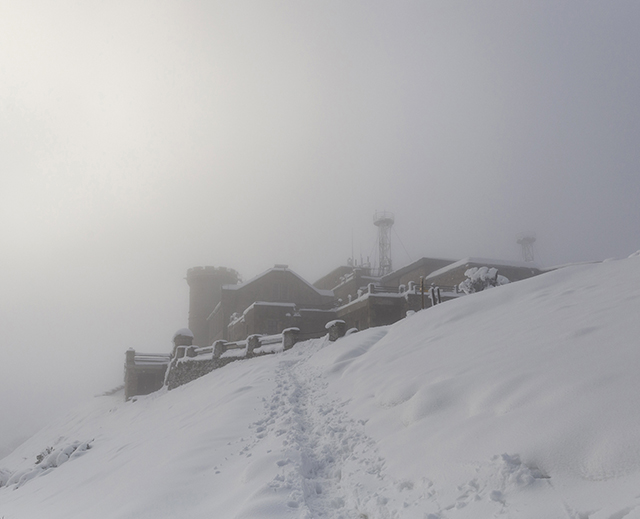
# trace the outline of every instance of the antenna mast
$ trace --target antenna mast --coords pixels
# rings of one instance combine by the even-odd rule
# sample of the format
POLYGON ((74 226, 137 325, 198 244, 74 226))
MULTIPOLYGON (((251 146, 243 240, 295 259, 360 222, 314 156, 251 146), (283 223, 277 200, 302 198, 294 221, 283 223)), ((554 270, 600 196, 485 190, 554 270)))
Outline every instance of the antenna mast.
POLYGON ((391 245, 391 229, 394 223, 394 214, 386 211, 375 211, 373 221, 378 228, 379 268, 379 275, 382 276, 391 272, 392 270, 391 245))
POLYGON ((522 248, 522 255, 525 262, 534 262, 534 254, 533 245, 536 240, 536 234, 532 232, 528 232, 519 234, 517 238, 517 242, 522 248))

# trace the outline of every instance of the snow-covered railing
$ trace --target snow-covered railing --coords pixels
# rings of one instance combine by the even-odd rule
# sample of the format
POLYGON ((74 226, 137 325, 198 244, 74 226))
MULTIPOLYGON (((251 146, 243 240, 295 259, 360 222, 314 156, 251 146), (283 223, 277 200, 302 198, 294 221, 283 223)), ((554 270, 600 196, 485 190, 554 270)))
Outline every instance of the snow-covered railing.
POLYGON ((319 338, 323 337, 327 335, 327 331, 315 331, 317 332, 312 332, 300 333, 298 336, 298 340, 299 342, 307 340, 319 338))
POLYGON ((133 361, 135 365, 142 366, 165 365, 169 363, 171 359, 171 354, 155 353, 139 353, 134 350, 128 350, 133 352, 133 361))
POLYGON ((170 365, 165 384, 171 389, 183 385, 233 361, 279 352, 290 349, 299 339, 299 328, 290 328, 285 330, 281 334, 271 335, 251 335, 246 340, 229 342, 222 340, 215 341, 210 347, 179 346, 176 348, 175 355, 170 365))
POLYGON ((224 350, 220 350, 223 352, 225 351, 236 350, 244 350, 247 346, 247 340, 242 340, 240 341, 233 341, 229 342, 225 341, 216 341, 217 344, 224 344, 224 350))
POLYGON ((220 340, 216 341, 210 346, 205 347, 181 346, 176 349, 176 359, 183 359, 208 360, 212 358, 218 358, 223 357, 226 352, 233 352, 233 356, 249 356, 261 348, 272 345, 282 345, 284 350, 294 345, 296 341, 293 336, 295 329, 289 329, 282 333, 273 335, 261 335, 257 334, 249 336, 247 339, 238 341, 228 341, 220 340))
POLYGON ((279 343, 283 341, 283 334, 276 334, 274 335, 268 335, 258 336, 258 340, 260 341, 260 346, 279 343))

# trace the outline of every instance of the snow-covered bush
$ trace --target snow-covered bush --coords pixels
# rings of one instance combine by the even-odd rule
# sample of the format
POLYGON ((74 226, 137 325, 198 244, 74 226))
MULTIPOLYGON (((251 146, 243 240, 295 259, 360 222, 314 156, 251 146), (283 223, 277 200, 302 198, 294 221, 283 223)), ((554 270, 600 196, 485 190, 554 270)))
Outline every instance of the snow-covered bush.
POLYGON ((11 475, 11 472, 6 469, 0 468, 0 487, 1 487, 5 486, 11 475))
POLYGON ((506 284, 510 282, 509 279, 504 276, 498 274, 498 269, 484 266, 482 267, 474 267, 469 269, 465 272, 466 280, 459 284, 458 289, 466 294, 469 294, 481 291, 485 289, 506 284))
POLYGON ((36 456, 36 464, 39 464, 50 455, 53 450, 53 447, 48 447, 41 452, 41 453, 36 456))
POLYGON ((4 469, 0 469, 0 487, 5 486, 16 486, 13 488, 19 488, 27 482, 39 476, 47 474, 52 470, 60 466, 68 461, 73 460, 83 455, 92 448, 92 444, 93 440, 85 442, 76 441, 55 447, 50 446, 46 448, 37 455, 33 466, 28 466, 15 472, 11 472, 4 469))

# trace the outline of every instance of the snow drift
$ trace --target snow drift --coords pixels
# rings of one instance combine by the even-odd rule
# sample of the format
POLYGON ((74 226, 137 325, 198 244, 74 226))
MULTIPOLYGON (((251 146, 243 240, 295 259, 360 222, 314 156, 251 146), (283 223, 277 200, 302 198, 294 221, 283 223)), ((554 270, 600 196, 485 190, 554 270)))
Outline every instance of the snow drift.
POLYGON ((287 353, 233 363, 185 386, 123 403, 120 395, 96 398, 50 425, 0 462, 0 515, 6 519, 37 518, 336 518, 446 518, 521 517, 613 519, 640 517, 640 349, 637 342, 640 335, 640 256, 624 260, 564 268, 538 277, 464 297, 415 314, 393 326, 370 329, 329 344, 324 338, 299 344, 287 353))

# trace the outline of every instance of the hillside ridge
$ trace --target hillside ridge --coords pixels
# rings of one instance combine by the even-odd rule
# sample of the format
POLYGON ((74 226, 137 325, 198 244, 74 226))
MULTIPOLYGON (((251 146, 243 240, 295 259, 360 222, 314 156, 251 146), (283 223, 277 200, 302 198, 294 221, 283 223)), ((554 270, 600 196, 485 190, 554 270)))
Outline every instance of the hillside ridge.
POLYGON ((371 518, 448 519, 496 516, 606 519, 638 516, 640 473, 640 382, 637 376, 640 297, 640 256, 629 259, 569 267, 456 300, 417 313, 393 325, 365 330, 331 343, 325 339, 308 340, 281 354, 233 363, 173 391, 163 390, 125 404, 119 394, 97 397, 48 426, 0 462, 6 483, 0 488, 0 511, 6 518, 161 518, 165 517, 280 518, 371 518), (52 449, 38 464, 37 459, 48 447, 52 449))

